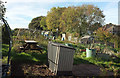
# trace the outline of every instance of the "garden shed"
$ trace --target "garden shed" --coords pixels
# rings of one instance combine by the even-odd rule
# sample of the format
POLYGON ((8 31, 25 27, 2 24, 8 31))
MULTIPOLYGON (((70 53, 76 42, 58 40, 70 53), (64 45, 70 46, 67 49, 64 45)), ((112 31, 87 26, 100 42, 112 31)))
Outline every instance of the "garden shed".
POLYGON ((57 75, 67 75, 65 74, 69 75, 72 74, 73 60, 73 55, 75 51, 76 50, 72 47, 66 46, 62 44, 57 43, 49 42, 48 47, 48 55, 49 69, 54 73, 57 75))
POLYGON ((92 39, 93 41, 93 37, 88 35, 83 36, 80 40, 80 44, 81 43, 87 44, 93 42, 92 39))

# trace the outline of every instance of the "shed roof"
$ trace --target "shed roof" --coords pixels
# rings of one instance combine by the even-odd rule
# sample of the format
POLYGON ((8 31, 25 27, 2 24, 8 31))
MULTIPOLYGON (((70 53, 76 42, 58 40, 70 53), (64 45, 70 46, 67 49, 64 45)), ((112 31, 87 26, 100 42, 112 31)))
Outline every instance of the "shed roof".
POLYGON ((85 36, 80 39, 88 38, 92 37, 88 35, 85 36))

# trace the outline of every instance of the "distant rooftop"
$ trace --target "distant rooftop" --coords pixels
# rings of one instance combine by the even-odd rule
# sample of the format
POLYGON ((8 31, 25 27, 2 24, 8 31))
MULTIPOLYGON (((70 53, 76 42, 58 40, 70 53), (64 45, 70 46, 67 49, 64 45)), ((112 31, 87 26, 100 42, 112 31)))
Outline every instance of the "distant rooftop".
POLYGON ((17 29, 30 29, 28 28, 14 28, 17 29))
POLYGON ((89 38, 92 36, 86 35, 85 36, 80 39, 89 38))
POLYGON ((120 25, 116 25, 116 26, 120 26, 120 25))

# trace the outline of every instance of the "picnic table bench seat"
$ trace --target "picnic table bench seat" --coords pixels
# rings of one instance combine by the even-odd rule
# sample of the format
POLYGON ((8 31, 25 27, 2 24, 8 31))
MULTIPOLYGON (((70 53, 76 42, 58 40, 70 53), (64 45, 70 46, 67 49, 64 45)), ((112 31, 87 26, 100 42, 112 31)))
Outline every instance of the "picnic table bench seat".
POLYGON ((23 51, 24 52, 26 50, 37 50, 41 52, 42 54, 42 50, 43 48, 39 46, 38 46, 35 48, 26 48, 22 46, 18 47, 20 48, 20 52, 23 51))
MULTIPOLYGON (((43 49, 41 46, 37 45, 36 49, 37 48, 38 50, 38 48, 43 49)), ((22 49, 26 48, 23 46, 18 47, 21 49, 22 49)), ((35 49, 36 48, 34 48, 34 49, 35 49)))
POLYGON ((20 46, 20 50, 23 50, 25 48, 22 46, 20 46))
POLYGON ((19 47, 22 52, 22 49, 24 53, 25 50, 39 50, 42 54, 42 50, 43 48, 41 46, 37 45, 37 42, 32 40, 25 40, 26 45, 25 43, 24 45, 19 47))

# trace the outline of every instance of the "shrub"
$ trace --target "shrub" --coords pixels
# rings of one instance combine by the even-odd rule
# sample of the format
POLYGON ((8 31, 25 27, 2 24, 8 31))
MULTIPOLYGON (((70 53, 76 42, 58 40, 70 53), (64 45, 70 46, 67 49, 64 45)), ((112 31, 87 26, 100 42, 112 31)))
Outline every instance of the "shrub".
MULTIPOLYGON (((2 43, 5 44, 9 44, 10 41, 8 29, 7 31, 5 25, 3 25, 2 28, 2 43)), ((8 27, 8 28, 10 31, 12 30, 8 27)))
POLYGON ((118 55, 117 56, 120 58, 120 52, 116 54, 118 55))
POLYGON ((5 44, 2 44, 2 56, 7 56, 8 55, 8 51, 9 45, 5 44))

